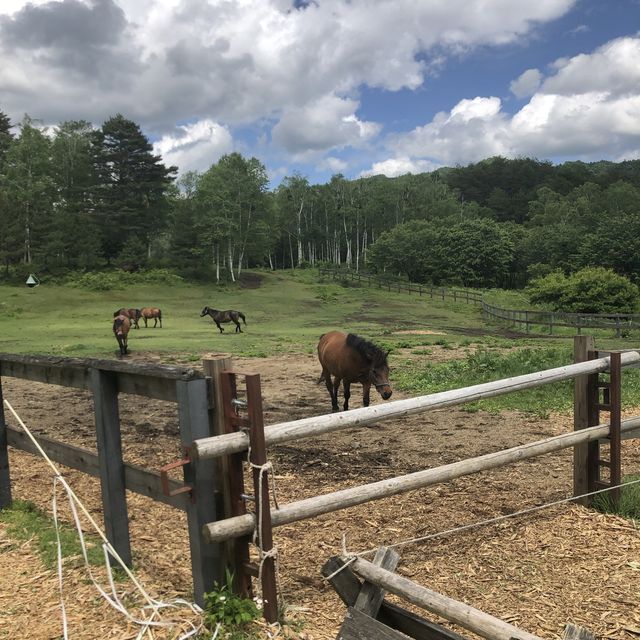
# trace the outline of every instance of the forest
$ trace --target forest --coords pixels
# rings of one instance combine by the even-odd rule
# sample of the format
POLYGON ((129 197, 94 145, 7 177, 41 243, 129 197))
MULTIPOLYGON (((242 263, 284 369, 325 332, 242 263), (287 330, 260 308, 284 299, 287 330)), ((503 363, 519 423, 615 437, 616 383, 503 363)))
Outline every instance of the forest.
POLYGON ((430 173, 389 178, 382 176, 347 179, 338 173, 327 184, 311 184, 303 174, 290 175, 273 189, 262 161, 231 152, 203 172, 178 175, 178 168, 165 165, 137 124, 117 113, 98 128, 87 121, 71 121, 46 129, 26 115, 18 127, 0 110, 0 279, 13 280, 33 271, 43 276, 116 267, 130 271, 156 267, 168 268, 185 277, 219 281, 236 280, 243 269, 257 267, 276 269, 328 265, 385 273, 424 283, 479 287, 522 288, 533 278, 557 272, 569 275, 586 267, 605 267, 637 283, 640 278, 640 160, 554 163, 533 158, 489 158, 472 165, 442 168, 430 173))

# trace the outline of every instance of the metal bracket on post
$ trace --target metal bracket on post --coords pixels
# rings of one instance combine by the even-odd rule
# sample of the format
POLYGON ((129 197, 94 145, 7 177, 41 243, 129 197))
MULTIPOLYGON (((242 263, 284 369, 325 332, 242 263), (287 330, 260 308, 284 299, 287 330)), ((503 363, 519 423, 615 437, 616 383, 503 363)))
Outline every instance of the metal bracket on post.
POLYGON ((184 484, 180 487, 173 489, 170 488, 170 481, 168 473, 171 470, 185 466, 191 462, 189 455, 190 447, 184 447, 185 456, 183 459, 166 464, 159 469, 162 492, 166 497, 171 497, 185 493, 190 493, 191 501, 195 502, 195 496, 192 485, 184 484))

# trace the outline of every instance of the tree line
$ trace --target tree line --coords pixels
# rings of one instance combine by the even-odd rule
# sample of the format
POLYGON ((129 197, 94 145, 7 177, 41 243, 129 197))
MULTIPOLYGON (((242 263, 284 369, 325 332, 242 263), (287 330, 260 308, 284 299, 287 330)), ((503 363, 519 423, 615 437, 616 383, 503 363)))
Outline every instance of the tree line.
POLYGON ((235 280, 246 267, 293 268, 322 264, 385 272, 426 283, 484 287, 522 287, 532 278, 558 271, 568 275, 585 267, 606 267, 637 282, 640 270, 640 161, 584 163, 571 161, 560 165, 529 158, 511 160, 497 157, 464 167, 445 168, 429 173, 391 178, 376 176, 349 180, 338 173, 325 184, 311 184, 303 174, 289 176, 271 190, 266 168, 258 159, 231 152, 203 172, 177 176, 177 168, 165 165, 137 124, 117 113, 98 128, 85 121, 70 121, 46 130, 26 116, 16 129, 0 110, 0 260, 4 277, 26 270, 53 273, 69 270, 93 270, 114 266, 131 271, 150 266, 169 267, 189 277, 235 280))

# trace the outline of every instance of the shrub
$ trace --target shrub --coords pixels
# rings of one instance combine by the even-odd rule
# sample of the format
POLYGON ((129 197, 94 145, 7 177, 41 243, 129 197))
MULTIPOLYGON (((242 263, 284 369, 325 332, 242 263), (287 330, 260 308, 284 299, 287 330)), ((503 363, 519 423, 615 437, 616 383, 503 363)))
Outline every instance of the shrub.
POLYGON ((123 271, 95 272, 74 272, 65 278, 65 284, 69 286, 97 291, 104 291, 116 289, 122 289, 128 286, 143 284, 155 284, 176 285, 183 282, 183 278, 166 269, 151 269, 134 273, 130 273, 123 271))
POLYGON ((555 271, 544 277, 535 279, 526 287, 531 303, 549 305, 553 310, 577 313, 632 313, 636 310, 639 291, 637 286, 624 276, 617 274, 611 270, 599 267, 589 267, 576 272, 567 277, 561 272, 555 271))

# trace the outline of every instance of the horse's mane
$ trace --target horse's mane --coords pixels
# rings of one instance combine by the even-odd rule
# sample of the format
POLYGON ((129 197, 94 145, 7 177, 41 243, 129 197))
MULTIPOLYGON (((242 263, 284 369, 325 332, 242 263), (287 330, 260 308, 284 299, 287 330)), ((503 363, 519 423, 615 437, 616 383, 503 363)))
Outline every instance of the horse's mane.
POLYGON ((349 333, 346 340, 346 344, 360 353, 365 358, 371 362, 374 368, 383 365, 387 365, 387 354, 380 348, 371 342, 366 340, 355 334, 349 333))

